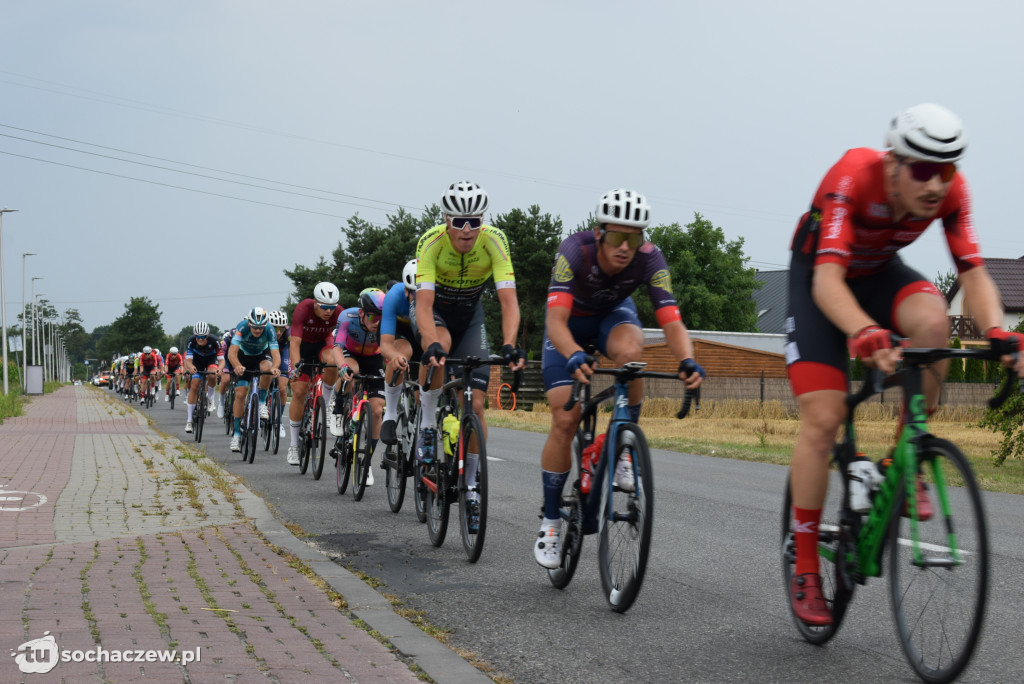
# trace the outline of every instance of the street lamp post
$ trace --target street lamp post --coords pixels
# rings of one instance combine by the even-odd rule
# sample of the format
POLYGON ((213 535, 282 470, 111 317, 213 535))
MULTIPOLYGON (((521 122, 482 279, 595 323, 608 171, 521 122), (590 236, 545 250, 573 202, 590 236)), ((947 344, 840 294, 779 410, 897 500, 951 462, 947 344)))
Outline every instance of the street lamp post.
POLYGON ((33 301, 33 357, 34 365, 41 365, 44 348, 42 339, 37 344, 37 340, 42 334, 43 321, 38 311, 38 303, 40 297, 45 297, 46 295, 42 293, 35 293, 33 301))
POLYGON ((22 388, 23 394, 25 391, 25 377, 27 370, 27 326, 28 320, 25 296, 25 260, 27 256, 37 255, 35 253, 25 252, 21 254, 23 258, 22 277, 22 304, 21 308, 22 318, 22 371, 21 376, 22 388))
POLYGON ((42 279, 44 278, 36 276, 31 278, 32 295, 31 299, 32 323, 32 355, 33 365, 38 365, 37 338, 37 328, 36 324, 37 316, 37 302, 34 290, 34 285, 36 280, 42 279))
POLYGON ((10 213, 18 211, 9 209, 5 207, 0 210, 0 327, 2 327, 2 360, 4 373, 3 382, 3 389, 5 395, 9 394, 7 333, 6 318, 6 292, 4 278, 4 264, 2 230, 2 218, 4 213, 10 213))

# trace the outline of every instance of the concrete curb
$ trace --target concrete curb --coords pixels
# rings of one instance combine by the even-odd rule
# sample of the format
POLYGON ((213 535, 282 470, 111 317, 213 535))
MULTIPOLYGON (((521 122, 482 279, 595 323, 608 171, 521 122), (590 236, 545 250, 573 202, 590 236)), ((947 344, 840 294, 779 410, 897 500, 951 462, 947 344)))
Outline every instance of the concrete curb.
POLYGON ((264 501, 239 482, 238 500, 246 516, 270 542, 289 551, 307 565, 335 591, 345 597, 351 613, 389 640, 402 656, 412 659, 426 674, 439 683, 493 684, 491 679, 447 647, 395 613, 389 601, 355 575, 337 564, 325 554, 311 547, 296 536, 276 519, 264 501))

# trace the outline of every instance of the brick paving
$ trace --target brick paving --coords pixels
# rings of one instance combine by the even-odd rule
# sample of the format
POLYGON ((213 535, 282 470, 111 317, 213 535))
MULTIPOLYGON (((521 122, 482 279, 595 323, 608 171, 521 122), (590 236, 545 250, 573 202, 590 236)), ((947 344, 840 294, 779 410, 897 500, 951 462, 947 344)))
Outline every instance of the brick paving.
POLYGON ((333 604, 329 595, 273 551, 234 505, 214 485, 213 476, 220 472, 210 461, 187 458, 184 446, 149 429, 143 416, 94 390, 80 385, 31 399, 23 415, 0 424, 0 606, 0 644, 11 655, 0 663, 0 682, 326 682, 419 682, 409 665, 355 624, 349 614, 333 604), (14 658, 20 645, 48 633, 61 653, 106 651, 100 662, 51 662, 39 643, 14 658), (123 662, 123 653, 149 650, 199 653, 196 662, 123 662))

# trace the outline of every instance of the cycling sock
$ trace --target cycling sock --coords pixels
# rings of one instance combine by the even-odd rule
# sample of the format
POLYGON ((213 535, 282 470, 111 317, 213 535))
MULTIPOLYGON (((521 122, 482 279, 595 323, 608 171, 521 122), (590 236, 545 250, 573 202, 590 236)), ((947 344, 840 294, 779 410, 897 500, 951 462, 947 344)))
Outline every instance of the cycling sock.
POLYGON ((187 413, 187 422, 193 422, 193 416, 195 404, 190 404, 186 403, 187 413))
POLYGON ((236 436, 240 436, 241 432, 241 417, 236 417, 232 420, 234 420, 234 432, 236 436))
POLYGON ((301 425, 301 421, 289 420, 290 432, 290 444, 293 446, 298 446, 299 442, 299 434, 301 425))
MULTIPOLYGON (((468 486, 474 486, 477 482, 477 474, 479 463, 479 455, 474 453, 467 453, 464 463, 465 480, 468 486)), ((475 492, 473 498, 478 498, 475 492)))
POLYGON ((396 420, 398 415, 398 405, 402 388, 401 384, 393 387, 388 383, 385 383, 384 394, 385 392, 385 409, 383 419, 384 421, 391 420, 396 420))
POLYGON ((325 402, 325 406, 329 409, 332 405, 331 403, 334 396, 335 392, 334 388, 325 384, 323 390, 323 397, 325 402))
POLYGON ((212 405, 214 401, 215 388, 212 388, 208 390, 208 403, 212 405))
POLYGON ((804 509, 793 506, 794 534, 796 545, 796 563, 794 571, 795 575, 800 575, 808 573, 819 574, 818 539, 818 529, 821 516, 821 509, 804 509))
POLYGON ((642 401, 634 405, 629 405, 627 408, 630 417, 630 421, 634 423, 638 423, 640 416, 643 402, 642 401))
POLYGON ((262 404, 266 404, 268 391, 267 389, 259 388, 259 402, 262 404))
POLYGON ((430 390, 421 388, 420 398, 421 408, 421 429, 428 428, 436 428, 435 423, 436 419, 435 414, 438 402, 441 392, 441 388, 430 390))
POLYGON ((556 473, 544 470, 542 475, 544 498, 544 513, 545 523, 549 520, 554 521, 560 520, 560 509, 563 486, 570 472, 556 473))

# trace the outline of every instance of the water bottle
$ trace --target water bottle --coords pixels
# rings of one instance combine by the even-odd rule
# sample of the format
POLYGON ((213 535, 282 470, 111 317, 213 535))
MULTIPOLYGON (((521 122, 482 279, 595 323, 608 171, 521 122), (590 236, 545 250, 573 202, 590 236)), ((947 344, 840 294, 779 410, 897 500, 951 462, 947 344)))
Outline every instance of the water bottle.
POLYGON ((591 487, 593 470, 600 458, 600 454, 605 440, 605 434, 601 434, 595 439, 594 443, 584 448, 581 467, 582 470, 580 487, 583 494, 589 494, 591 487))
POLYGON ((458 439, 459 425, 459 420, 454 414, 447 414, 442 422, 442 440, 444 452, 450 456, 454 455, 458 439))
POLYGON ((857 513, 867 513, 872 508, 872 494, 878 487, 880 477, 876 465, 862 453, 858 453, 857 458, 849 463, 847 470, 849 481, 850 508, 857 513))

